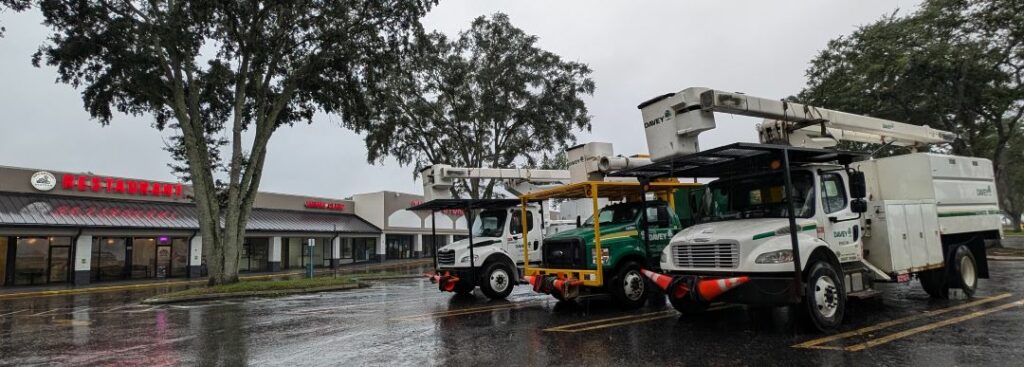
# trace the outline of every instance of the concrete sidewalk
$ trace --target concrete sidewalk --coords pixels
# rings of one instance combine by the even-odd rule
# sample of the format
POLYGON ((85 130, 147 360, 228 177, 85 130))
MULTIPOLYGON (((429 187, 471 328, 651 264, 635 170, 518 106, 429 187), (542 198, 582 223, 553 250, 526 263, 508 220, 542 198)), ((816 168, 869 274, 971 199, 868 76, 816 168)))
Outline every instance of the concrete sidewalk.
MULTIPOLYGON (((166 287, 175 288, 201 285, 207 283, 207 277, 188 279, 136 280, 120 281, 79 286, 66 285, 0 288, 0 300, 79 294, 117 291, 166 287)), ((425 257, 425 259, 393 260, 380 263, 372 262, 340 265, 338 269, 315 269, 316 276, 324 275, 347 274, 417 267, 431 264, 433 260, 425 257)), ((280 272, 268 272, 240 275, 241 280, 251 280, 272 279, 305 274, 304 270, 289 270, 280 272)))

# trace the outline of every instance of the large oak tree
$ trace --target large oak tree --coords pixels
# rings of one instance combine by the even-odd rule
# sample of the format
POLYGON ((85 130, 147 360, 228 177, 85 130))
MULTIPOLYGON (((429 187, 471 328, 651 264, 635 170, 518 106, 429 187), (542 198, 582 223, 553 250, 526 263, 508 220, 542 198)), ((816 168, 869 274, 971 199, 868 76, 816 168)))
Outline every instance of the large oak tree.
POLYGON ((951 147, 952 154, 986 157, 993 161, 1001 209, 1018 224, 1024 206, 1009 198, 1016 197, 1023 188, 1012 184, 1010 166, 1021 164, 1010 158, 1019 154, 1008 150, 1024 146, 1013 142, 1024 137, 1024 2, 1017 0, 926 0, 918 10, 906 16, 890 15, 858 29, 850 35, 833 40, 814 59, 807 73, 808 85, 795 99, 807 103, 921 125, 925 124, 959 134, 951 147))
MULTIPOLYGON (((410 54, 403 73, 391 74, 387 80, 390 93, 381 118, 368 120, 356 127, 358 131, 368 131, 366 142, 371 163, 390 156, 402 164, 412 164, 418 169, 423 166, 438 163, 470 167, 510 167, 514 165, 534 166, 541 157, 561 150, 568 144, 575 141, 574 130, 590 130, 590 119, 582 97, 593 93, 595 88, 588 65, 566 60, 537 46, 538 38, 514 26, 506 15, 500 14, 475 19, 468 30, 462 32, 453 40, 438 32, 421 36, 416 43, 417 52, 410 54)), ((474 198, 491 197, 495 182, 491 180, 484 183, 473 181, 456 189, 474 198)))
POLYGON ((238 281, 239 249, 263 171, 268 142, 277 128, 312 119, 316 112, 339 114, 345 123, 363 127, 376 117, 372 101, 382 94, 383 81, 396 71, 412 34, 422 33, 420 19, 434 2, 430 0, 197 0, 97 1, 75 0, 42 0, 38 5, 52 34, 34 57, 34 63, 56 66, 60 81, 81 89, 85 109, 103 124, 108 124, 115 113, 153 116, 156 129, 172 128, 180 134, 172 148, 187 166, 187 177, 192 181, 204 246, 209 246, 210 285, 238 281))

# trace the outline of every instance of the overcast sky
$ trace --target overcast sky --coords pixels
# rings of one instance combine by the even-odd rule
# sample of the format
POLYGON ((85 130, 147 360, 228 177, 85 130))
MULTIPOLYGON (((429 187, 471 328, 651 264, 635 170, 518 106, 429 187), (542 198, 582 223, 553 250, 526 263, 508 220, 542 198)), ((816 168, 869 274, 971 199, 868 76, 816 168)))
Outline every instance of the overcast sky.
MULTIPOLYGON (((579 142, 612 141, 617 154, 647 153, 638 104, 651 97, 693 86, 703 86, 778 99, 798 92, 806 81, 804 73, 810 59, 830 40, 900 8, 902 14, 913 10, 920 1, 892 0, 846 1, 511 1, 443 0, 424 20, 425 27, 455 35, 477 16, 505 12, 515 25, 540 38, 540 46, 567 59, 589 64, 598 90, 585 100, 593 118, 593 132, 577 134, 579 142)), ((162 148, 165 134, 153 129, 149 118, 118 116, 110 126, 101 126, 83 110, 79 92, 67 85, 55 84, 55 69, 31 67, 30 56, 47 35, 38 12, 3 13, 0 21, 8 30, 0 42, 0 165, 61 170, 161 180, 175 180, 166 165, 171 158, 162 148)), ((336 116, 321 115, 311 124, 279 129, 271 140, 261 190, 266 191, 336 197, 381 190, 422 193, 421 183, 413 181, 411 169, 390 161, 382 165, 367 165, 363 137, 340 127, 336 116)), ((756 141, 752 119, 718 115, 718 128, 700 135, 701 147, 705 149, 737 141, 756 141)))

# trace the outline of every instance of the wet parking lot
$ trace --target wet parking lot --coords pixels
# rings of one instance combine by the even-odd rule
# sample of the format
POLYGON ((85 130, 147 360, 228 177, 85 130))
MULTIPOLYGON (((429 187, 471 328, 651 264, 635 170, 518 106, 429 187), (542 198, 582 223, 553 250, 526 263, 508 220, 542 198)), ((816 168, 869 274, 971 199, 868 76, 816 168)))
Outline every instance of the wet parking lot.
POLYGON ((437 291, 434 285, 422 279, 401 279, 373 282, 370 288, 278 298, 252 299, 155 306, 140 305, 138 301, 160 290, 111 292, 0 301, 0 365, 384 365, 590 365, 895 365, 908 366, 959 365, 1019 365, 1024 359, 1024 261, 993 261, 993 279, 982 280, 975 298, 944 301, 929 300, 917 283, 886 285, 883 299, 851 303, 843 330, 829 335, 812 332, 788 310, 719 306, 701 317, 682 317, 669 306, 655 304, 636 311, 622 312, 600 298, 581 303, 561 303, 548 296, 534 294, 526 287, 519 287, 506 301, 489 301, 481 296, 464 298, 437 291))

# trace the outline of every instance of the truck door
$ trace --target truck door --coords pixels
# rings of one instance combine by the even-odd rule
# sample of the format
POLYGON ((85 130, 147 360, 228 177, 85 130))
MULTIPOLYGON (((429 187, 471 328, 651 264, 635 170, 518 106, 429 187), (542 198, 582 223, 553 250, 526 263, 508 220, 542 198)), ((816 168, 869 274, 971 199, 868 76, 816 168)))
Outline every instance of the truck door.
MULTIPOLYGON (((648 227, 648 231, 650 235, 650 242, 647 251, 649 260, 649 264, 659 264, 662 250, 668 244, 675 232, 679 229, 676 221, 673 221, 666 203, 658 203, 653 206, 647 208, 648 227)), ((642 217, 637 227, 641 240, 644 234, 644 230, 642 226, 642 217)))
POLYGON ((862 244, 860 222, 857 215, 850 208, 845 176, 842 172, 837 171, 831 172, 822 172, 819 177, 820 181, 820 193, 821 209, 818 218, 819 227, 823 225, 823 233, 818 233, 820 237, 829 244, 841 262, 855 261, 861 258, 861 248, 862 244))
MULTIPOLYGON (((509 215, 510 219, 509 234, 505 249, 518 264, 523 262, 523 239, 522 230, 521 213, 519 209, 513 209, 509 215)), ((539 214, 532 209, 526 212, 527 230, 527 238, 529 242, 529 257, 532 262, 540 261, 540 246, 542 239, 542 231, 539 222, 539 214)))

